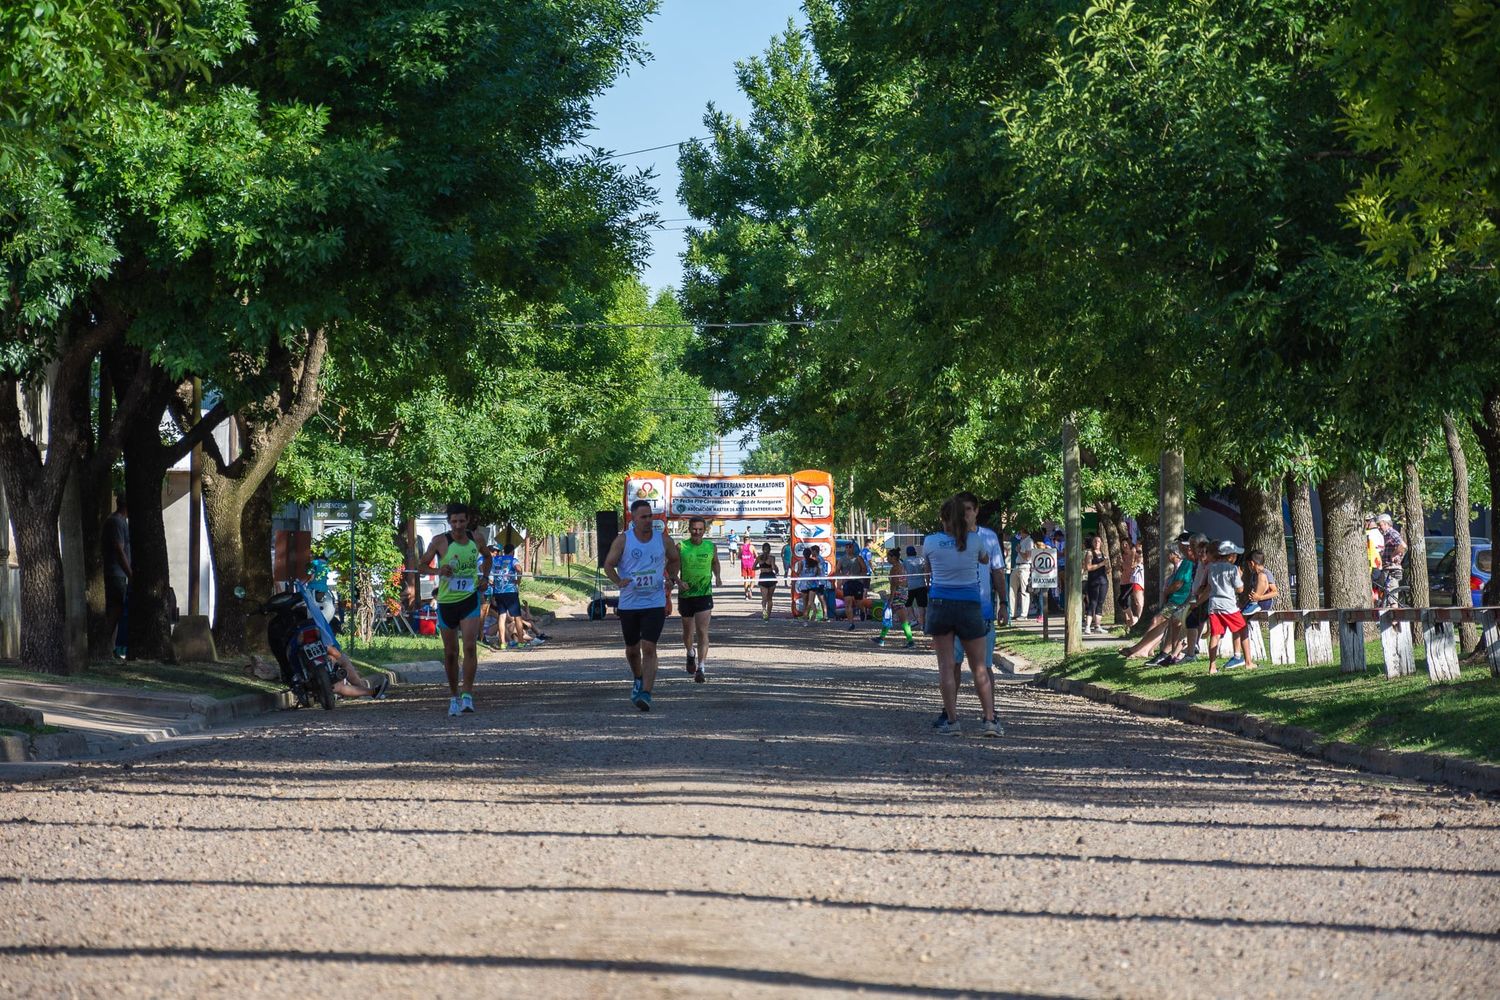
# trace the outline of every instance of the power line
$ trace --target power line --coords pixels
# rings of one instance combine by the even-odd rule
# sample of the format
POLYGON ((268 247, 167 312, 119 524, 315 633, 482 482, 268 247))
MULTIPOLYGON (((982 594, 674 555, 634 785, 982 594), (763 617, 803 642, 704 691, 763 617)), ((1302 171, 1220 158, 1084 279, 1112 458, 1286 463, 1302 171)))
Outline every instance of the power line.
POLYGON ((537 328, 584 329, 600 327, 618 329, 735 329, 777 326, 802 327, 836 324, 838 319, 817 320, 786 320, 720 323, 614 323, 602 321, 572 322, 532 321, 504 321, 492 325, 510 328, 537 328))
POLYGON ((644 153, 679 147, 694 142, 705 141, 707 137, 696 137, 683 141, 614 154, 604 157, 606 161, 644 153))

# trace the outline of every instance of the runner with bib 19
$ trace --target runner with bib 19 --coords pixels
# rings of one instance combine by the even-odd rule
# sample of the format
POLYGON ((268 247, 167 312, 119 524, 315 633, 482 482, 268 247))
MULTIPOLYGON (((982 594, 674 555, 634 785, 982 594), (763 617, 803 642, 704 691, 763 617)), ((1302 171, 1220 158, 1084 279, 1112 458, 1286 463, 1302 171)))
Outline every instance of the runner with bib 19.
POLYGON ((439 578, 437 597, 439 630, 444 644, 444 667, 450 689, 449 716, 474 712, 473 687, 477 669, 477 642, 482 620, 480 599, 492 560, 484 550, 484 538, 470 532, 471 513, 465 505, 454 503, 447 506, 449 531, 432 539, 419 565, 420 571, 427 573, 435 571, 439 578), (463 657, 462 694, 459 689, 459 640, 461 636, 463 657))

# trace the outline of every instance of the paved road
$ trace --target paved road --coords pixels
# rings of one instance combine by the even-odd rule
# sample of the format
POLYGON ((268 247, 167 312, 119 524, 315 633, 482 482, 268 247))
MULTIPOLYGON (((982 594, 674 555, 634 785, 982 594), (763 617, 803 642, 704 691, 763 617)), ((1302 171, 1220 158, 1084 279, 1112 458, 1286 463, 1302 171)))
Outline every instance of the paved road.
POLYGON ((1494 996, 1500 993, 1500 802, 1366 776, 1219 734, 1029 688, 1003 693, 1004 740, 937 736, 927 727, 937 705, 930 654, 874 650, 862 636, 757 619, 733 600, 707 686, 689 683, 674 649, 650 715, 631 709, 613 623, 564 623, 556 645, 487 666, 477 716, 447 719, 445 691, 406 687, 390 702, 295 714, 133 764, 90 763, 53 779, 0 786, 0 996, 334 996, 781 997, 852 994, 914 996, 1494 996))

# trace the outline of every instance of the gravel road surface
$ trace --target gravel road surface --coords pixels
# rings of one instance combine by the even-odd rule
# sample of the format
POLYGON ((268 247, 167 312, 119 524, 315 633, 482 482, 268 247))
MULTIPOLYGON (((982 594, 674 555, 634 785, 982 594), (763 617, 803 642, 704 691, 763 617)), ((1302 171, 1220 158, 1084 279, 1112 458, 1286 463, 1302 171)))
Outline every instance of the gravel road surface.
POLYGON ((0 783, 0 996, 682 997, 921 996, 1492 997, 1500 995, 1500 802, 1357 773, 1222 734, 1025 687, 1002 691, 1003 740, 979 739, 974 695, 963 695, 964 736, 935 735, 935 672, 930 651, 875 650, 869 632, 761 621, 739 598, 722 600, 707 685, 687 677, 673 620, 652 712, 633 709, 615 621, 558 623, 553 644, 533 652, 492 655, 482 669, 477 714, 450 720, 445 689, 404 686, 389 701, 294 713, 142 760, 78 765, 48 779, 0 783))

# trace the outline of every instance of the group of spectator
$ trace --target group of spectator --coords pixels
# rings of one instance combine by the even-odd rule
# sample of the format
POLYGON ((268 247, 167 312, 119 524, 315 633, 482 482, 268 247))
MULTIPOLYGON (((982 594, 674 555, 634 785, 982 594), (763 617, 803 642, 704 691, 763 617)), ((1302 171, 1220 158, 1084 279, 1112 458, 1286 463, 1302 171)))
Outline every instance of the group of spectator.
POLYGON ((1225 661, 1225 668, 1255 668, 1246 615, 1268 609, 1279 593, 1274 576, 1266 567, 1264 553, 1258 550, 1247 553, 1231 540, 1214 541, 1201 534, 1185 532, 1178 537, 1176 549, 1169 554, 1169 576, 1161 591, 1161 608, 1141 640, 1123 652, 1126 658, 1149 657, 1147 665, 1173 665, 1198 659, 1205 629, 1209 638, 1207 657, 1210 675, 1218 672, 1217 658, 1221 637, 1227 633, 1233 640, 1233 654, 1225 661))

